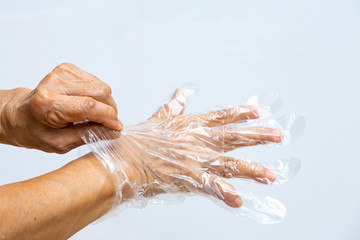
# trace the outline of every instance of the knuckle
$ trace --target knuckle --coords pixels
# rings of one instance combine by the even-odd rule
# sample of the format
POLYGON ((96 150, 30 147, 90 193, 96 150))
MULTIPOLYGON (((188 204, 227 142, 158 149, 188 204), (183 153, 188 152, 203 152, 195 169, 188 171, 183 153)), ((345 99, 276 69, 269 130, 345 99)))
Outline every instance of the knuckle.
POLYGON ((51 72, 47 74, 43 79, 39 85, 39 86, 43 86, 49 83, 50 82, 51 82, 58 79, 59 77, 55 72, 51 72))
POLYGON ((95 107, 95 100, 89 97, 84 97, 80 103, 80 108, 85 114, 85 116, 87 112, 91 112, 95 107))
POLYGON ((29 105, 31 110, 36 112, 45 110, 46 109, 52 104, 53 100, 50 95, 46 88, 36 88, 33 93, 33 95, 29 101, 29 105))
POLYGON ((79 79, 83 78, 82 70, 81 70, 77 67, 74 65, 70 63, 62 63, 53 69, 53 73, 58 74, 70 80, 76 78, 74 79, 79 79))
POLYGON ((238 138, 238 134, 234 132, 230 132, 229 134, 228 132, 227 141, 229 143, 235 142, 238 138))
POLYGON ((55 72, 51 72, 45 76, 37 87, 38 92, 41 93, 42 91, 44 92, 46 91, 47 93, 54 92, 58 91, 58 86, 65 85, 65 82, 63 78, 55 72))
POLYGON ((43 89, 47 89, 52 91, 58 86, 62 86, 66 85, 66 81, 65 80, 62 76, 57 74, 57 72, 51 72, 43 79, 42 84, 39 85, 39 87, 43 89))
POLYGON ((225 165, 226 164, 216 164, 218 165, 214 165, 210 166, 210 169, 212 169, 215 175, 223 177, 228 177, 228 172, 229 172, 225 165))
POLYGON ((106 96, 106 97, 111 95, 112 91, 110 86, 104 83, 103 83, 99 89, 100 95, 102 96, 106 96))
POLYGON ((65 62, 63 63, 62 63, 55 67, 53 71, 62 70, 67 70, 71 68, 73 65, 74 67, 74 65, 70 63, 65 62))
POLYGON ((45 79, 52 79, 56 78, 57 74, 55 72, 52 72, 48 73, 45 77, 45 79))

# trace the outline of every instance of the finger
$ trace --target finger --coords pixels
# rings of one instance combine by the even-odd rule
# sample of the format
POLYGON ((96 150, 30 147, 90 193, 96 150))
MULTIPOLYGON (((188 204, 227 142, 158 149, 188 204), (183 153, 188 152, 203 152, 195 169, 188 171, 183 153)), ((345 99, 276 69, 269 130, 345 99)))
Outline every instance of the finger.
POLYGON ((225 151, 233 150, 240 147, 249 146, 272 143, 277 143, 281 142, 283 137, 283 133, 280 129, 264 127, 249 127, 251 128, 236 129, 230 128, 226 129, 223 135, 224 149, 225 151))
POLYGON ((57 73, 57 74, 65 79, 71 80, 77 82, 84 82, 95 81, 99 80, 97 77, 79 68, 73 64, 69 63, 63 63, 54 68, 52 72, 57 73))
POLYGON ((217 111, 202 114, 196 115, 206 126, 211 127, 218 126, 222 126, 230 123, 234 123, 241 122, 251 119, 255 119, 259 118, 260 115, 263 110, 263 108, 259 106, 253 105, 247 105, 243 106, 235 106, 217 111))
POLYGON ((91 97, 112 107, 113 107, 116 112, 117 112, 117 107, 115 102, 111 94, 111 88, 106 84, 102 82, 90 83, 86 84, 82 83, 76 84, 78 83, 68 82, 66 88, 66 95, 76 96, 91 97))
POLYGON ((205 172, 203 172, 200 177, 200 184, 202 187, 201 191, 206 193, 221 200, 231 207, 237 208, 242 206, 242 201, 240 197, 236 192, 233 186, 222 179, 216 176, 211 175, 205 172))
POLYGON ((162 120, 164 120, 172 116, 174 116, 179 115, 183 113, 186 102, 186 97, 184 93, 181 89, 176 89, 170 100, 166 104, 162 105, 158 111, 152 115, 151 119, 162 120))
POLYGON ((46 118, 50 124, 56 127, 62 127, 66 126, 70 123, 86 121, 86 120, 97 123, 101 124, 106 127, 119 131, 123 130, 123 125, 117 117, 117 114, 113 107, 96 100, 92 98, 88 97, 66 96, 67 97, 62 96, 51 106, 53 107, 52 111, 48 112, 46 118))
POLYGON ((245 178, 252 179, 258 182, 265 184, 269 184, 275 181, 276 178, 275 173, 257 163, 239 160, 232 157, 224 156, 220 156, 215 158, 209 162, 204 167, 208 169, 209 172, 222 177, 230 178, 234 177, 239 178, 245 178))
POLYGON ((203 134, 202 138, 210 138, 210 142, 209 140, 205 141, 213 146, 217 146, 220 151, 226 152, 231 151, 240 147, 251 146, 263 144, 276 143, 280 143, 283 137, 283 133, 280 129, 264 127, 250 127, 246 128, 228 127, 221 127, 217 128, 212 128, 206 130, 208 134, 207 136, 203 134))
POLYGON ((116 105, 111 95, 111 87, 99 79, 95 76, 82 70, 74 65, 69 63, 63 63, 56 67, 52 72, 59 76, 52 80, 58 80, 63 87, 63 94, 75 96, 86 96, 91 97, 97 100, 105 103, 113 107, 117 111, 116 105))
POLYGON ((52 151, 59 153, 65 153, 82 145, 86 142, 91 142, 90 140, 94 141, 115 139, 119 137, 120 133, 109 129, 101 125, 94 123, 79 123, 81 124, 76 124, 63 128, 54 130, 53 134, 51 135, 51 139, 48 141, 52 146, 54 150, 52 151))

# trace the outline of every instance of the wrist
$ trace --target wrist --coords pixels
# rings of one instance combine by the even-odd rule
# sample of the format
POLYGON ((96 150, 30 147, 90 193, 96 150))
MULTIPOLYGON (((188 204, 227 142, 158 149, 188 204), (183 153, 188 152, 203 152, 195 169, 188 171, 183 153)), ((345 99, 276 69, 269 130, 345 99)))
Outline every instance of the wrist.
POLYGON ((9 90, 1 90, 0 93, 0 143, 8 144, 18 146, 22 145, 17 141, 17 133, 20 130, 20 134, 22 135, 26 134, 20 129, 27 125, 28 118, 27 115, 28 113, 27 108, 27 104, 31 91, 30 89, 24 88, 16 88, 9 90))
POLYGON ((68 190, 78 197, 72 197, 77 200, 72 202, 71 206, 68 210, 71 212, 78 212, 79 209, 87 209, 90 215, 95 215, 90 218, 96 219, 107 213, 113 206, 116 191, 116 187, 114 183, 113 178, 109 171, 105 169, 98 159, 92 154, 87 154, 69 163, 62 168, 58 170, 59 175, 55 177, 61 177, 61 180, 64 186, 66 186, 68 190), (65 171, 67 178, 62 177, 65 171), (74 179, 76 179, 76 185, 74 185, 74 179))

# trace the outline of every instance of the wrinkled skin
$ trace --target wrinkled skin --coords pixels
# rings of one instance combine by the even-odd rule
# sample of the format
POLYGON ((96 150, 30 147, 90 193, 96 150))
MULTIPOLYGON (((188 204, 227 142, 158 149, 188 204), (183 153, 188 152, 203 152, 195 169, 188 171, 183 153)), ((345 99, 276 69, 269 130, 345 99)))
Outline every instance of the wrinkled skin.
MULTIPOLYGON (((119 202, 132 198, 134 195, 147 197, 166 192, 177 192, 182 191, 208 194, 221 200, 233 208, 242 206, 242 201, 231 184, 227 183, 223 178, 235 177, 252 179, 265 184, 275 181, 275 174, 271 171, 258 164, 239 160, 222 154, 240 147, 281 142, 283 134, 281 130, 273 128, 257 127, 240 127, 243 122, 259 118, 262 108, 258 106, 236 106, 231 108, 204 114, 198 114, 182 115, 186 99, 182 89, 178 89, 168 103, 164 105, 148 120, 130 128, 125 128, 120 138, 109 142, 111 144, 104 148, 95 149, 97 156, 106 160, 119 186, 119 202), (130 189, 132 190, 132 194, 128 195, 130 189)), ((108 135, 93 129, 92 132, 96 142, 99 136, 106 139, 108 135)))
POLYGON ((100 125, 105 131, 107 128, 119 131, 123 128, 121 123, 117 117, 117 110, 116 105, 111 95, 111 88, 96 77, 88 73, 69 63, 63 63, 57 67, 43 79, 35 89, 19 88, 9 91, 1 96, 6 96, 1 107, 0 136, 0 142, 28 148, 34 148, 48 152, 65 153, 83 144, 81 137, 87 133, 88 129, 96 125, 100 125), (89 121, 81 124, 73 124, 85 121, 89 121))

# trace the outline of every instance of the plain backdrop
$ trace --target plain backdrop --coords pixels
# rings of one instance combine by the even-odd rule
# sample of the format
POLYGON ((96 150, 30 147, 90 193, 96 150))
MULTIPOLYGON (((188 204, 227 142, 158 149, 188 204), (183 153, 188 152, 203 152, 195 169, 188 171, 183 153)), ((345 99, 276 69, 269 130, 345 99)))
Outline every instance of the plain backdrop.
MULTIPOLYGON (((280 186, 263 187, 239 180, 237 184, 251 191, 265 193, 280 199, 287 207, 287 218, 279 225, 260 225, 232 215, 207 199, 199 197, 190 198, 180 205, 152 205, 142 209, 128 209, 116 217, 87 227, 74 236, 73 240, 114 239, 175 239, 262 239, 293 240, 342 239, 351 240, 360 239, 360 177, 359 139, 360 101, 360 2, 344 0, 232 0, 217 1, 153 0, 104 0, 60 1, 38 0, 0 0, 0 88, 7 89, 23 86, 34 88, 41 79, 57 65, 63 62, 71 62, 97 76, 111 86, 119 109, 119 117, 126 124, 139 122, 153 113, 171 94, 175 88, 189 82, 197 84, 200 90, 190 101, 188 112, 205 111, 215 105, 241 104, 250 96, 259 92, 274 91, 285 100, 280 114, 294 112, 307 118, 307 129, 302 138, 289 147, 277 148, 275 154, 272 147, 259 147, 236 151, 239 156, 264 160, 273 155, 297 157, 303 161, 301 171, 292 181, 280 186)), ((0 185, 31 178, 58 168, 80 155, 79 150, 75 150, 65 155, 48 154, 37 151, 1 145, 0 185)))

